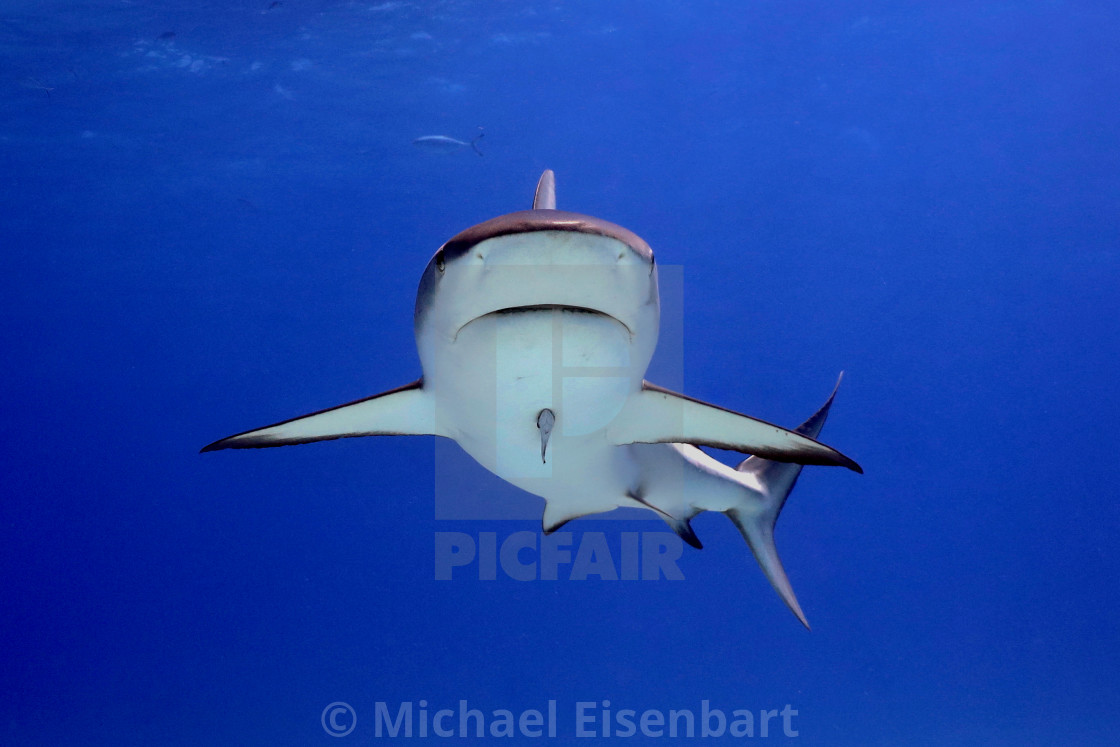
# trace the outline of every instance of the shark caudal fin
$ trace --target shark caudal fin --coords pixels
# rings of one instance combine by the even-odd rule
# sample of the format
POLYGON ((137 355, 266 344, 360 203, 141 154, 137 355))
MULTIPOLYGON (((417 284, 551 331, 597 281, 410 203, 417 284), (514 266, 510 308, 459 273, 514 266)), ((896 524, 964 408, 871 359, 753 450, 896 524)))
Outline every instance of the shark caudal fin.
MULTIPOLYGON (((810 627, 797 599, 778 555, 774 539, 774 529, 779 515, 802 470, 802 464, 779 462, 753 456, 738 464, 737 471, 753 474, 761 486, 763 501, 760 506, 751 510, 732 508, 724 512, 737 527, 749 546, 767 578, 782 599, 807 629, 810 627)), ((841 379, 842 373, 832 393, 821 408, 794 431, 799 434, 815 439, 824 425, 841 379)))

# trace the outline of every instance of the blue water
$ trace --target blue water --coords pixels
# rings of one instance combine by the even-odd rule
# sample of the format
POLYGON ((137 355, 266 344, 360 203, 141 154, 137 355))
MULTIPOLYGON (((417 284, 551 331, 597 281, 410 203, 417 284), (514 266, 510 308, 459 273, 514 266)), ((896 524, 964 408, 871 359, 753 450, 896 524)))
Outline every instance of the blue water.
MULTIPOLYGON (((558 736, 487 741, 574 743, 577 701, 642 710, 796 710, 795 732, 697 741, 848 745, 1114 745, 1120 733, 1120 537, 1117 363, 1120 359, 1120 71, 1115 3, 1042 0, 997 3, 571 2, 83 2, 8 0, 0 10, 0 414, 0 744, 375 744, 376 703, 541 711, 557 701, 558 736), (228 434, 402 385, 420 374, 410 322, 417 279, 433 250, 461 228, 526 206, 543 168, 557 171, 560 206, 626 225, 651 243, 663 268, 678 267, 681 384, 689 394, 793 427, 812 412, 847 371, 823 439, 861 461, 867 474, 808 467, 777 524, 778 547, 813 630, 805 631, 774 594, 732 524, 713 513, 693 521, 706 549, 683 548, 681 581, 479 580, 477 571, 434 580, 435 534, 537 531, 537 520, 437 520, 435 486, 448 472, 432 437, 359 439, 271 450, 198 455, 200 446, 228 434), (471 140, 482 126, 482 152, 425 153, 411 142, 428 134, 471 140), (345 701, 356 728, 342 740, 326 734, 324 708, 345 701)), ((658 520, 574 521, 573 537, 599 531, 619 553, 622 533, 666 530, 658 520)), ((462 459, 462 482, 499 494, 501 483, 462 459)))

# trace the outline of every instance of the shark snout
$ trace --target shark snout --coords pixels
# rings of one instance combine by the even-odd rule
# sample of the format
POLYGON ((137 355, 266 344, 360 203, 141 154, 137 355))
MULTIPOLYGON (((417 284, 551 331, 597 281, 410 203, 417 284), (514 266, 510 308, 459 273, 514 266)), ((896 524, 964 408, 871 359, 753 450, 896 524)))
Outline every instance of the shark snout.
POLYGON ((464 257, 469 263, 487 266, 520 266, 531 265, 538 268, 582 266, 605 267, 630 266, 648 268, 652 263, 652 255, 640 252, 620 241, 611 237, 577 231, 541 230, 498 238, 473 247, 469 257, 464 257))

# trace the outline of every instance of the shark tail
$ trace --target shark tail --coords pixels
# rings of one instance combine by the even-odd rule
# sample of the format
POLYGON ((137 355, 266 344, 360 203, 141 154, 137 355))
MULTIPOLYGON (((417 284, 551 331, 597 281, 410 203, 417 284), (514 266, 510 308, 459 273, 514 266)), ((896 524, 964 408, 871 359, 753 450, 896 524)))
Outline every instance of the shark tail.
POLYGON ((482 139, 485 134, 482 127, 479 127, 480 133, 475 137, 469 141, 471 148, 481 157, 484 155, 477 145, 478 141, 482 139))
MULTIPOLYGON (((769 581, 788 607, 808 630, 809 624, 797 600, 778 554, 774 540, 774 529, 779 515, 801 472, 802 465, 798 464, 774 461, 752 456, 738 465, 737 471, 752 473, 762 487, 763 501, 750 509, 734 507, 723 511, 740 531, 769 581)), ((841 379, 842 373, 832 393, 822 407, 795 430, 799 434, 814 438, 819 434, 827 417, 841 379)))

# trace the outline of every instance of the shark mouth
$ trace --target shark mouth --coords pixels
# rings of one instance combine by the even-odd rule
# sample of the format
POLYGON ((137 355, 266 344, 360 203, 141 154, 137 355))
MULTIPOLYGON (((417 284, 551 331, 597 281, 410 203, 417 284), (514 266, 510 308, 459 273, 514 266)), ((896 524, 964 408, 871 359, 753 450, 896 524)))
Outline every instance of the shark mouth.
POLYGON ((462 330, 478 320, 493 316, 523 313, 546 312, 558 311, 599 316, 610 320, 618 324, 627 331, 632 342, 634 335, 634 331, 618 318, 603 311, 587 307, 556 304, 540 304, 503 308, 488 312, 472 319, 462 326, 456 331, 453 339, 457 339, 462 330))

